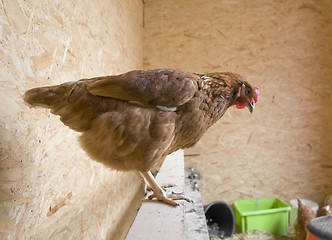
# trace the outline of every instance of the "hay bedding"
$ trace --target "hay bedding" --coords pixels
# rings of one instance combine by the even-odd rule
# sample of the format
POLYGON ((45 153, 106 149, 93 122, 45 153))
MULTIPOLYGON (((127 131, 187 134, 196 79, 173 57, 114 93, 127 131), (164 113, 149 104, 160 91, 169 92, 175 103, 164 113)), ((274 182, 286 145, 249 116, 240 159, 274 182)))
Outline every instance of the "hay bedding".
MULTIPOLYGON (((288 233, 283 235, 273 235, 273 234, 257 230, 253 233, 236 233, 230 238, 224 238, 224 240, 296 240, 295 232, 293 228, 290 228, 288 233)), ((210 240, 219 240, 222 238, 215 237, 214 238, 210 238, 210 240)))

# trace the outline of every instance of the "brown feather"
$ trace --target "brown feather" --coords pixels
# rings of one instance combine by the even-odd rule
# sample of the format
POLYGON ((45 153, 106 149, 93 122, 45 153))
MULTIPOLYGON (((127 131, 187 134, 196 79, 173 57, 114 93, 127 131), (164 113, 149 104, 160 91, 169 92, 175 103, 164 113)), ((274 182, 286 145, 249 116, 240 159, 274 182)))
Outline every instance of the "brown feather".
POLYGON ((155 106, 176 107, 183 104, 192 98, 193 95, 197 89, 197 81, 198 77, 194 74, 185 72, 177 69, 154 69, 156 70, 139 71, 135 70, 127 73, 116 76, 100 77, 87 86, 87 89, 91 94, 101 96, 125 100, 136 101, 146 104, 155 106))
POLYGON ((315 215, 313 211, 310 206, 307 205, 303 202, 302 202, 300 198, 297 198, 298 204, 298 213, 297 218, 294 224, 294 228, 296 233, 296 239, 299 240, 305 240, 308 232, 307 226, 310 222, 311 220, 315 218, 315 215))
POLYGON ((186 148, 196 144, 209 127, 222 117, 226 110, 235 103, 240 87, 244 84, 251 87, 249 83, 245 82, 241 76, 233 73, 218 73, 198 74, 190 73, 177 69, 155 69, 143 71, 132 71, 121 75, 100 77, 61 84, 62 85, 31 89, 25 93, 24 100, 31 105, 50 108, 53 113, 59 115, 62 122, 72 129, 81 132, 80 141, 82 146, 92 158, 118 170, 129 170, 148 171, 157 163, 163 160, 165 156, 181 148, 186 148))

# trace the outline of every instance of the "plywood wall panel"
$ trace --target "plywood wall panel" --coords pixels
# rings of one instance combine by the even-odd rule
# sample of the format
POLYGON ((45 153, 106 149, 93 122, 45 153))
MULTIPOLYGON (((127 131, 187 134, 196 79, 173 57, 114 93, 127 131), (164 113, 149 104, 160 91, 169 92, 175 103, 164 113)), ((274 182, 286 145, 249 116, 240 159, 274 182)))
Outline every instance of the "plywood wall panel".
POLYGON ((143 48, 143 4, 141 0, 129 1, 37 1, 3 0, 0 4, 0 137, 0 239, 90 239, 123 238, 135 214, 140 194, 140 181, 135 173, 123 173, 106 168, 102 165, 91 160, 79 146, 77 139, 79 134, 69 129, 60 122, 59 117, 53 115, 46 109, 30 109, 23 103, 22 94, 29 88, 54 84, 96 76, 121 73, 134 69, 142 69, 143 48))
POLYGON ((248 81, 260 88, 261 97, 253 114, 245 110, 230 109, 220 121, 210 129, 198 144, 201 150, 201 156, 187 158, 187 166, 195 165, 202 174, 203 203, 208 203, 214 200, 224 200, 230 202, 240 199, 268 197, 279 197, 286 200, 299 196, 321 202, 327 194, 332 193, 332 126, 331 121, 332 109, 331 105, 332 99, 332 26, 331 3, 327 1, 302 0, 296 1, 277 1, 257 0, 253 1, 231 0, 192 1, 158 0, 145 0, 144 68, 175 67, 197 72, 222 71, 231 71, 239 73, 247 77, 248 81))

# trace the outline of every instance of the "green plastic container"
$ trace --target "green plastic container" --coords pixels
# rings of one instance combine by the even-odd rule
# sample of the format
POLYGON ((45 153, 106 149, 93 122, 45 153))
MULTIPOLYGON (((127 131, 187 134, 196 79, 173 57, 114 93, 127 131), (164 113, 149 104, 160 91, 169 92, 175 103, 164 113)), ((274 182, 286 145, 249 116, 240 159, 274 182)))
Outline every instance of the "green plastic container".
POLYGON ((277 198, 268 198, 266 199, 257 199, 249 200, 235 201, 233 204, 234 211, 236 219, 236 224, 240 229, 242 233, 247 232, 251 233, 257 229, 275 234, 283 234, 288 232, 288 226, 289 212, 292 208, 277 198))

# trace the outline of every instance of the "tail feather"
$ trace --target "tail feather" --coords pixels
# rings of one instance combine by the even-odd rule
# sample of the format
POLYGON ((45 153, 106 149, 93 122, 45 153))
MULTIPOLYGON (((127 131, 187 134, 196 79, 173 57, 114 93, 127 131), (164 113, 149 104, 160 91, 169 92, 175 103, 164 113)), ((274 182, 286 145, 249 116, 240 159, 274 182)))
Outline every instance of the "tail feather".
POLYGON ((50 87, 44 87, 40 88, 37 88, 31 89, 26 92, 25 93, 23 97, 25 102, 32 106, 37 106, 41 107, 50 108, 53 106, 56 101, 58 101, 59 95, 56 93, 50 91, 50 87))
POLYGON ((48 108, 53 108, 53 106, 61 102, 62 101, 67 99, 70 93, 70 90, 73 84, 73 82, 68 82, 70 83, 67 83, 55 86, 44 87, 34 88, 27 91, 25 93, 23 97, 25 102, 32 106, 36 106, 48 108))
POLYGON ((66 125, 72 129, 80 132, 88 130, 90 127, 92 119, 99 115, 100 111, 104 111, 108 108, 103 106, 108 102, 101 101, 99 96, 93 96, 86 91, 86 83, 82 81, 76 82, 69 82, 54 86, 35 88, 26 91, 23 97, 25 102, 32 107, 38 106, 51 109, 52 113, 60 116, 61 121, 66 125))

